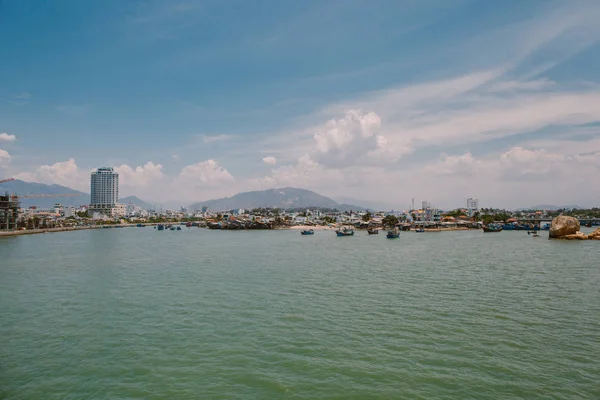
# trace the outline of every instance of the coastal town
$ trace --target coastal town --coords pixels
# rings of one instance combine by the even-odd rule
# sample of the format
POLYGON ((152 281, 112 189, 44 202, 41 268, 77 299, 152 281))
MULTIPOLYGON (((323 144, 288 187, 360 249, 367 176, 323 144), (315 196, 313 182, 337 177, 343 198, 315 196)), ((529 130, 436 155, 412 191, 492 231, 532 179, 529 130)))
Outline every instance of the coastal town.
POLYGON ((428 201, 422 201, 419 208, 414 206, 407 210, 342 210, 320 207, 292 208, 257 207, 250 209, 211 210, 206 205, 195 209, 164 210, 144 209, 134 204, 121 204, 117 202, 119 190, 118 174, 111 168, 98 168, 90 177, 91 192, 90 203, 79 207, 67 206, 57 203, 51 209, 34 206, 24 208, 20 206, 19 197, 9 192, 0 197, 0 233, 5 234, 22 234, 47 231, 134 226, 138 227, 162 225, 186 225, 190 227, 205 227, 211 229, 235 230, 246 229, 335 229, 346 226, 358 229, 380 229, 391 227, 401 230, 442 231, 481 229, 487 226, 495 226, 503 230, 549 230, 553 219, 560 215, 576 216, 581 225, 591 227, 600 224, 600 209, 514 210, 480 208, 478 198, 466 198, 465 207, 448 210, 438 209, 428 201))

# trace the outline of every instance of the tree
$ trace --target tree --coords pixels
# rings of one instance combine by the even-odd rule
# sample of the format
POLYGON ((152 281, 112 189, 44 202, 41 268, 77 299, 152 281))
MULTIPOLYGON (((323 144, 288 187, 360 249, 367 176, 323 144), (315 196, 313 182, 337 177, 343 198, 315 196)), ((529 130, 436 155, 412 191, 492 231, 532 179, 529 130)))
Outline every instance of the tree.
POLYGON ((389 215, 385 217, 384 217, 382 221, 383 226, 386 227, 395 227, 398 223, 399 221, 397 217, 393 215, 389 215))
POLYGON ((367 222, 369 222, 372 218, 372 214, 369 212, 365 213, 362 217, 362 221, 367 222))

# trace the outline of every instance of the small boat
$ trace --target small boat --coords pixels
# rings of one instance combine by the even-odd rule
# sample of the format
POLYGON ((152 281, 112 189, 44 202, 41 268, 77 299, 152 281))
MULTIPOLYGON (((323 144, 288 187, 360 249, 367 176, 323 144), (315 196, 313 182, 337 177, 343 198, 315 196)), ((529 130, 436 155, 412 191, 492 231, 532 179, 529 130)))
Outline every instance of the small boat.
POLYGON ((535 237, 540 237, 540 235, 536 233, 532 236, 535 237))
POLYGON ((352 236, 354 235, 354 231, 353 228, 344 227, 339 229, 336 232, 337 236, 352 236))
POLYGON ((503 230, 503 226, 498 224, 490 224, 486 226, 485 224, 483 227, 483 231, 486 232, 499 232, 503 230))
POLYGON ((181 226, 177 226, 176 230, 182 231, 180 230, 182 230, 181 226))
POLYGON ((415 230, 415 232, 420 233, 425 232, 425 230, 423 226, 419 227, 418 226, 415 230))
POLYGON ((158 224, 157 226, 157 230, 161 231, 165 229, 165 226, 161 224, 158 224))
POLYGON ((398 228, 396 228, 392 230, 388 230, 386 237, 389 239, 399 238, 400 234, 398 228))
POLYGON ((141 224, 143 223, 139 223, 135 226, 138 227, 144 227, 147 225, 141 224))
POLYGON ((172 225, 169 229, 172 231, 174 231, 176 228, 173 226, 172 225))
POLYGON ((590 228, 592 227, 592 223, 593 222, 589 221, 585 224, 586 227, 590 228))
POLYGON ((379 230, 376 228, 370 228, 366 230, 369 235, 374 235, 378 234, 379 230))
POLYGON ((301 235, 312 235, 314 234, 314 230, 312 229, 306 229, 308 230, 303 230, 301 231, 301 235))

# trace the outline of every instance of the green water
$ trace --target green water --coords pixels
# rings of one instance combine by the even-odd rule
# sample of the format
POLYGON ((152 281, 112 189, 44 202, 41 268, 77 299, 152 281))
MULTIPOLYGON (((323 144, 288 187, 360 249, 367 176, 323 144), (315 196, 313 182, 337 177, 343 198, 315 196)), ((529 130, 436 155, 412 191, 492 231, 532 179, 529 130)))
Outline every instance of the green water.
POLYGON ((507 399, 600 399, 600 243, 551 241, 521 232, 483 233, 479 231, 432 233, 403 232, 400 239, 392 240, 359 232, 353 237, 336 238, 334 233, 317 231, 314 236, 301 236, 298 231, 230 232, 199 229, 159 232, 151 228, 126 228, 0 238, 0 399, 13 399, 507 399))

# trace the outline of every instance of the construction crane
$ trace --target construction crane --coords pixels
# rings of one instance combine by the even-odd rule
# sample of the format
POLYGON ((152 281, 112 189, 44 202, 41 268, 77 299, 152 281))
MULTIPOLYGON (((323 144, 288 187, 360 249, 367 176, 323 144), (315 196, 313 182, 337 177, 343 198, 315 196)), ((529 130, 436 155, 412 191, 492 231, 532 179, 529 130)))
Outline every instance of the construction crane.
POLYGON ((39 194, 25 195, 17 196, 19 195, 14 195, 11 197, 16 198, 34 198, 55 197, 66 197, 75 196, 79 196, 82 194, 76 193, 69 193, 67 194, 39 194))
POLYGON ((16 180, 13 178, 6 178, 8 179, 4 179, 0 180, 0 184, 3 183, 12 181, 16 180))

